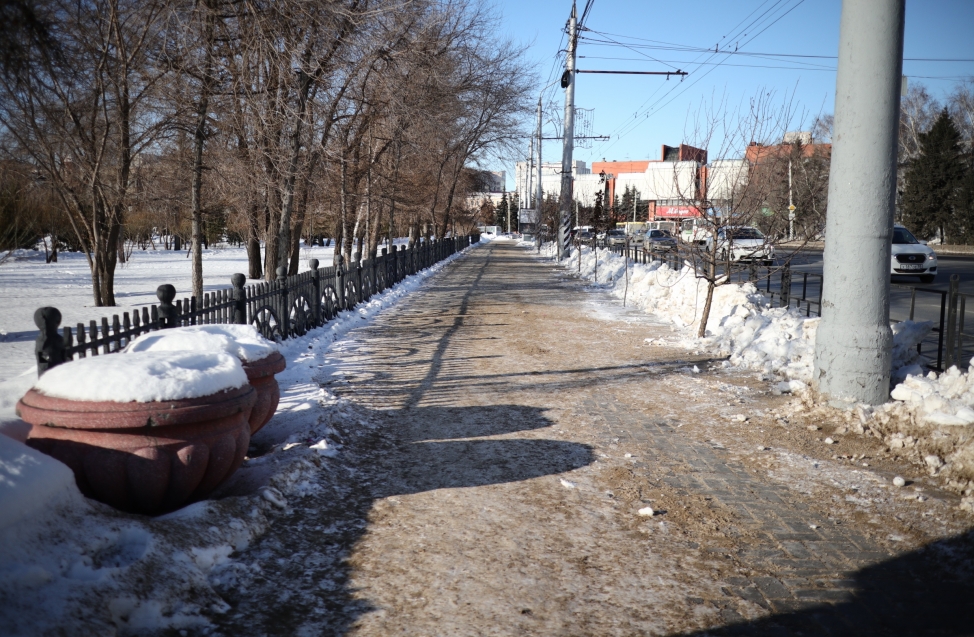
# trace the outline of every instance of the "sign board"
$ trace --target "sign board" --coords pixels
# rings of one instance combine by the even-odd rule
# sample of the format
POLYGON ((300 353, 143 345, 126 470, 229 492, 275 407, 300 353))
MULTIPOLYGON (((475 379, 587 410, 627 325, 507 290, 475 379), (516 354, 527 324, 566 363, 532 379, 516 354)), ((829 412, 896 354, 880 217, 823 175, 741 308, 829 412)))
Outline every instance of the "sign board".
POLYGON ((534 209, 519 209, 519 223, 537 223, 537 211, 534 209))
POLYGON ((788 206, 788 210, 792 212, 793 212, 796 210, 796 206, 792 204, 788 206))
POLYGON ((677 217, 682 218, 693 217, 697 217, 701 216, 700 210, 693 206, 664 206, 656 205, 655 218, 673 218, 677 217))

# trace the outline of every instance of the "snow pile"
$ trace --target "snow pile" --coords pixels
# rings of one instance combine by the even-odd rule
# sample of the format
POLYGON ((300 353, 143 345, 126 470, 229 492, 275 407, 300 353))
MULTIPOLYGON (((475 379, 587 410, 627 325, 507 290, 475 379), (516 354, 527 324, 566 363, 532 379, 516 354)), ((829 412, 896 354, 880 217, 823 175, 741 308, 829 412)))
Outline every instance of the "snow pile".
POLYGON ((81 496, 75 485, 73 473, 67 466, 9 437, 0 435, 0 517, 0 530, 5 529, 24 519, 36 514, 40 508, 56 505, 66 498, 81 496))
MULTIPOLYGON (((750 282, 725 284, 715 288, 705 336, 702 340, 695 338, 701 320, 707 292, 707 281, 697 278, 689 265, 677 270, 659 262, 648 264, 626 263, 622 257, 607 250, 600 250, 596 253, 583 247, 580 272, 583 278, 597 281, 615 295, 686 330, 687 334, 682 344, 690 348, 705 348, 720 356, 728 357, 727 365, 759 371, 766 380, 779 379, 778 391, 796 393, 806 389, 812 378, 815 340, 819 319, 806 317, 796 308, 772 308, 766 298, 750 282)), ((894 338, 893 369, 914 373, 919 367, 912 366, 916 359, 915 347, 930 330, 932 323, 903 322, 893 325, 894 338)), ((571 271, 578 271, 577 254, 564 265, 571 271)), ((547 246, 542 254, 553 255, 553 248, 547 246)))
MULTIPOLYGON (((715 287, 705 338, 700 341, 693 335, 699 328, 707 295, 707 281, 696 277, 688 265, 677 271, 662 263, 628 263, 628 271, 623 257, 606 250, 599 250, 597 255, 590 249, 582 248, 581 276, 604 286, 613 294, 690 332, 682 344, 692 348, 702 347, 728 358, 728 365, 759 371, 766 380, 779 379, 783 381, 778 387, 780 391, 801 391, 811 381, 818 319, 805 317, 797 308, 774 308, 752 283, 730 283, 715 287)), ((915 346, 929 331, 932 324, 903 322, 894 325, 893 369, 898 370, 916 362, 915 346)), ((571 271, 578 271, 577 253, 565 266, 571 271)), ((551 254, 552 247, 546 246, 544 253, 551 254)))
POLYGON ((942 426, 962 426, 974 424, 974 411, 971 407, 974 403, 974 373, 961 373, 955 365, 939 376, 933 371, 926 376, 910 375, 892 391, 891 397, 906 404, 917 418, 926 424, 942 426))
POLYGON ((140 402, 165 401, 201 397, 244 386, 248 381, 240 361, 235 357, 222 352, 165 351, 161 352, 140 352, 124 356, 108 355, 75 360, 50 369, 34 384, 34 389, 48 396, 83 401, 140 402))
POLYGON ((262 337, 258 330, 251 325, 211 325, 191 326, 151 332, 138 337, 125 348, 124 353, 152 351, 221 351, 234 356, 245 362, 260 360, 278 350, 276 344, 262 337))

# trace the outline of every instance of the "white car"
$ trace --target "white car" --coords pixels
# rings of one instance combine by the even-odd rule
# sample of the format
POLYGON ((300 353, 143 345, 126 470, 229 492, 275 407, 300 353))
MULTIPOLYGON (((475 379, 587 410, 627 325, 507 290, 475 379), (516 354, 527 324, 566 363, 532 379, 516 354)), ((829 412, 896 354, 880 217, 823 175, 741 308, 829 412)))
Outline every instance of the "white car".
MULTIPOLYGON (((717 230, 717 257, 719 261, 762 261, 769 266, 773 263, 775 252, 774 247, 758 228, 746 226, 728 226, 717 230)), ((708 253, 712 247, 713 237, 707 237, 706 244, 708 253)))
POLYGON ((901 225, 896 224, 893 229, 891 264, 891 275, 902 275, 919 276, 922 283, 932 283, 935 279, 938 268, 937 254, 929 247, 920 241, 907 229, 901 225))

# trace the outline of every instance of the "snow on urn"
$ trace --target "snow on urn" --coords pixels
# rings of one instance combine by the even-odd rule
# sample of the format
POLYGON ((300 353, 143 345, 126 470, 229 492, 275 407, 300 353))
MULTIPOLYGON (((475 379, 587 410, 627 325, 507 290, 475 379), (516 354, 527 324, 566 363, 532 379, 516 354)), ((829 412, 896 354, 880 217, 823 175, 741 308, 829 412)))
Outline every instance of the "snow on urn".
POLYGON ((124 511, 153 514, 174 510, 190 502, 204 498, 231 475, 243 462, 250 440, 249 418, 257 398, 238 359, 224 352, 146 352, 124 356, 100 356, 68 362, 48 370, 17 404, 17 414, 32 425, 27 444, 65 463, 73 471, 81 492, 124 511))
POLYGON ((280 389, 274 375, 285 369, 286 363, 276 344, 266 339, 251 325, 217 324, 176 328, 148 333, 133 341, 124 351, 128 353, 147 352, 208 351, 224 352, 236 357, 242 362, 248 381, 257 390, 257 400, 250 417, 251 434, 255 433, 269 421, 276 411, 280 398, 280 389))

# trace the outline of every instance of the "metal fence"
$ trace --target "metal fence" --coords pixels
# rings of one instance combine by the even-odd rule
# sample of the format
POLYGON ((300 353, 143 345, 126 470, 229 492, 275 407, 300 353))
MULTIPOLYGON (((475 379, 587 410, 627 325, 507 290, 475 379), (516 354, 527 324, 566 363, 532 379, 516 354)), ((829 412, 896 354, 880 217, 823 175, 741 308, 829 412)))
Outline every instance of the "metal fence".
POLYGON ((211 324, 250 324, 256 327, 266 339, 279 340, 301 335, 332 320, 342 310, 349 310, 404 279, 479 241, 478 234, 447 239, 417 242, 410 248, 395 246, 370 259, 361 260, 358 253, 347 267, 340 256, 336 266, 320 267, 317 259, 309 260, 311 270, 288 277, 284 267, 278 268, 276 281, 245 285, 246 277, 240 273, 232 275, 230 288, 204 294, 202 298, 192 297, 176 299, 176 288, 168 283, 157 287, 158 304, 107 318, 64 327, 60 334, 61 312, 54 307, 42 307, 35 312, 34 320, 40 331, 35 347, 38 375, 59 364, 75 359, 118 352, 139 336, 150 331, 175 327, 211 324))
POLYGON ((890 294, 904 298, 909 295, 909 313, 904 316, 890 316, 893 321, 907 320, 914 321, 932 321, 934 326, 929 336, 919 344, 918 350, 929 368, 938 372, 949 368, 954 365, 963 366, 974 357, 974 334, 964 331, 970 329, 971 321, 966 319, 969 295, 959 292, 959 275, 951 275, 947 290, 892 284, 890 294))

